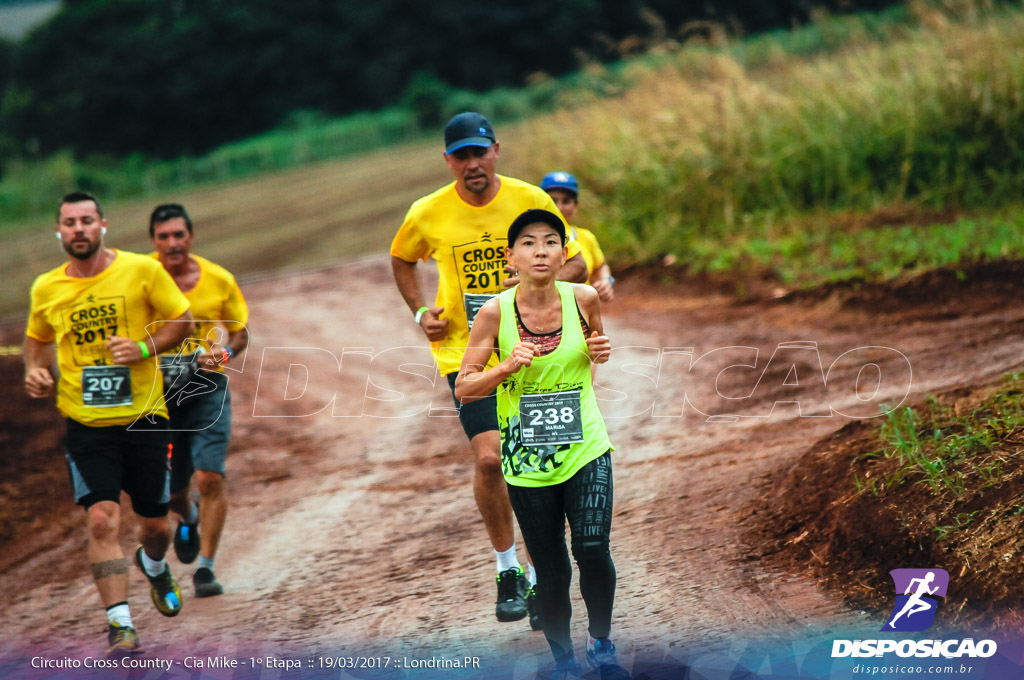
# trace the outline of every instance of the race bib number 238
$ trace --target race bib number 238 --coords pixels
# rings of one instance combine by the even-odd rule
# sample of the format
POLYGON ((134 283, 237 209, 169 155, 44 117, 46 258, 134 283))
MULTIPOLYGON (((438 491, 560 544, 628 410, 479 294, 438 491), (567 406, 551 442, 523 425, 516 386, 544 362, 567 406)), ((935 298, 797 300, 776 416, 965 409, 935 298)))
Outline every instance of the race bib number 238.
POLYGON ((580 416, 580 391, 575 391, 521 395, 519 405, 522 443, 527 446, 572 444, 584 442, 582 422, 580 416))

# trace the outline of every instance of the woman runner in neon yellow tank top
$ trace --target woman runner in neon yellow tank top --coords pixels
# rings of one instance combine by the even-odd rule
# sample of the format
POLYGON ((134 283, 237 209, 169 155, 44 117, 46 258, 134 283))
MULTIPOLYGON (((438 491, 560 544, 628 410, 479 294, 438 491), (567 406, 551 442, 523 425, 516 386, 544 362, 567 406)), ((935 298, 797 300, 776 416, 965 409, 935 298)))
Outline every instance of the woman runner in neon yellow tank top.
POLYGON ((501 440, 501 462, 511 504, 537 571, 537 602, 542 627, 556 663, 537 677, 579 677, 582 673, 570 635, 570 599, 571 567, 563 529, 568 518, 573 553, 580 575, 580 589, 588 611, 590 635, 585 649, 588 663, 598 669, 601 680, 628 679, 609 637, 616 576, 609 549, 613 494, 610 453, 612 448, 594 395, 590 365, 608 361, 611 345, 603 331, 598 294, 591 286, 555 281, 555 275, 566 259, 564 223, 558 216, 543 209, 526 210, 509 226, 506 258, 518 271, 520 284, 485 303, 476 317, 456 385, 456 397, 466 402, 497 392, 497 411, 501 440), (496 351, 500 362, 486 371, 485 366, 496 351))

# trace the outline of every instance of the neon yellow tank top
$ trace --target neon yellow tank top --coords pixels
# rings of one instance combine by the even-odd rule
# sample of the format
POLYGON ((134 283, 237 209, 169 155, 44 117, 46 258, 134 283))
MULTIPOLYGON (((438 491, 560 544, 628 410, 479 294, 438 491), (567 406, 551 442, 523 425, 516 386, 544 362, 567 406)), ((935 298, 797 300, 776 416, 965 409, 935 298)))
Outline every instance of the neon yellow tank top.
MULTIPOLYGON (((590 370, 590 358, 578 317, 572 283, 557 281, 556 286, 561 299, 562 315, 562 336, 558 347, 547 355, 533 358, 531 365, 508 377, 497 391, 497 412, 501 441, 502 468, 506 481, 513 486, 538 487, 559 484, 571 478, 580 468, 613 448, 595 398, 590 370)), ((502 357, 509 355, 520 338, 514 304, 517 286, 499 295, 500 318, 498 344, 502 357)))

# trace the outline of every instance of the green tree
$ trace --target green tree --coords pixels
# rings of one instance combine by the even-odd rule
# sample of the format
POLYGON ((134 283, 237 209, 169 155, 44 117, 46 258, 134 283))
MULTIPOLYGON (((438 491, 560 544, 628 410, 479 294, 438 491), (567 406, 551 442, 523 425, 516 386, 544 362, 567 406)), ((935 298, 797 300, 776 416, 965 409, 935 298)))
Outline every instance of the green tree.
MULTIPOLYGON (((37 156, 71 148, 77 155, 100 154, 122 156, 137 152, 169 157, 195 153, 272 128, 299 110, 335 115, 377 109, 407 98, 424 125, 435 125, 443 116, 436 99, 447 88, 478 91, 521 84, 527 76, 541 71, 556 76, 579 68, 578 52, 605 58, 619 56, 607 46, 628 35, 646 36, 654 31, 651 11, 669 28, 693 19, 736 20, 751 30, 804 18, 810 5, 803 1, 722 0, 698 4, 658 0, 502 0, 485 4, 451 0, 350 0, 82 0, 65 0, 59 13, 17 47, 0 111, 0 126, 18 156, 37 156)), ((823 0, 815 5, 854 7, 855 0, 823 0)), ((860 4, 877 5, 889 0, 860 0, 860 4)))

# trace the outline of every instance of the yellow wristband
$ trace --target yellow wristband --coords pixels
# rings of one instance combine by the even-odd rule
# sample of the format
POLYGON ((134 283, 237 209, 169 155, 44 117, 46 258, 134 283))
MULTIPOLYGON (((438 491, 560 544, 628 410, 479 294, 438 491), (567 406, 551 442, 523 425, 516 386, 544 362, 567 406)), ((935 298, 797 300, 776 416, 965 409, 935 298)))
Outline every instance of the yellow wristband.
POLYGON ((150 352, 147 343, 144 341, 138 341, 138 344, 141 350, 142 354, 142 358, 145 359, 150 356, 150 352))

